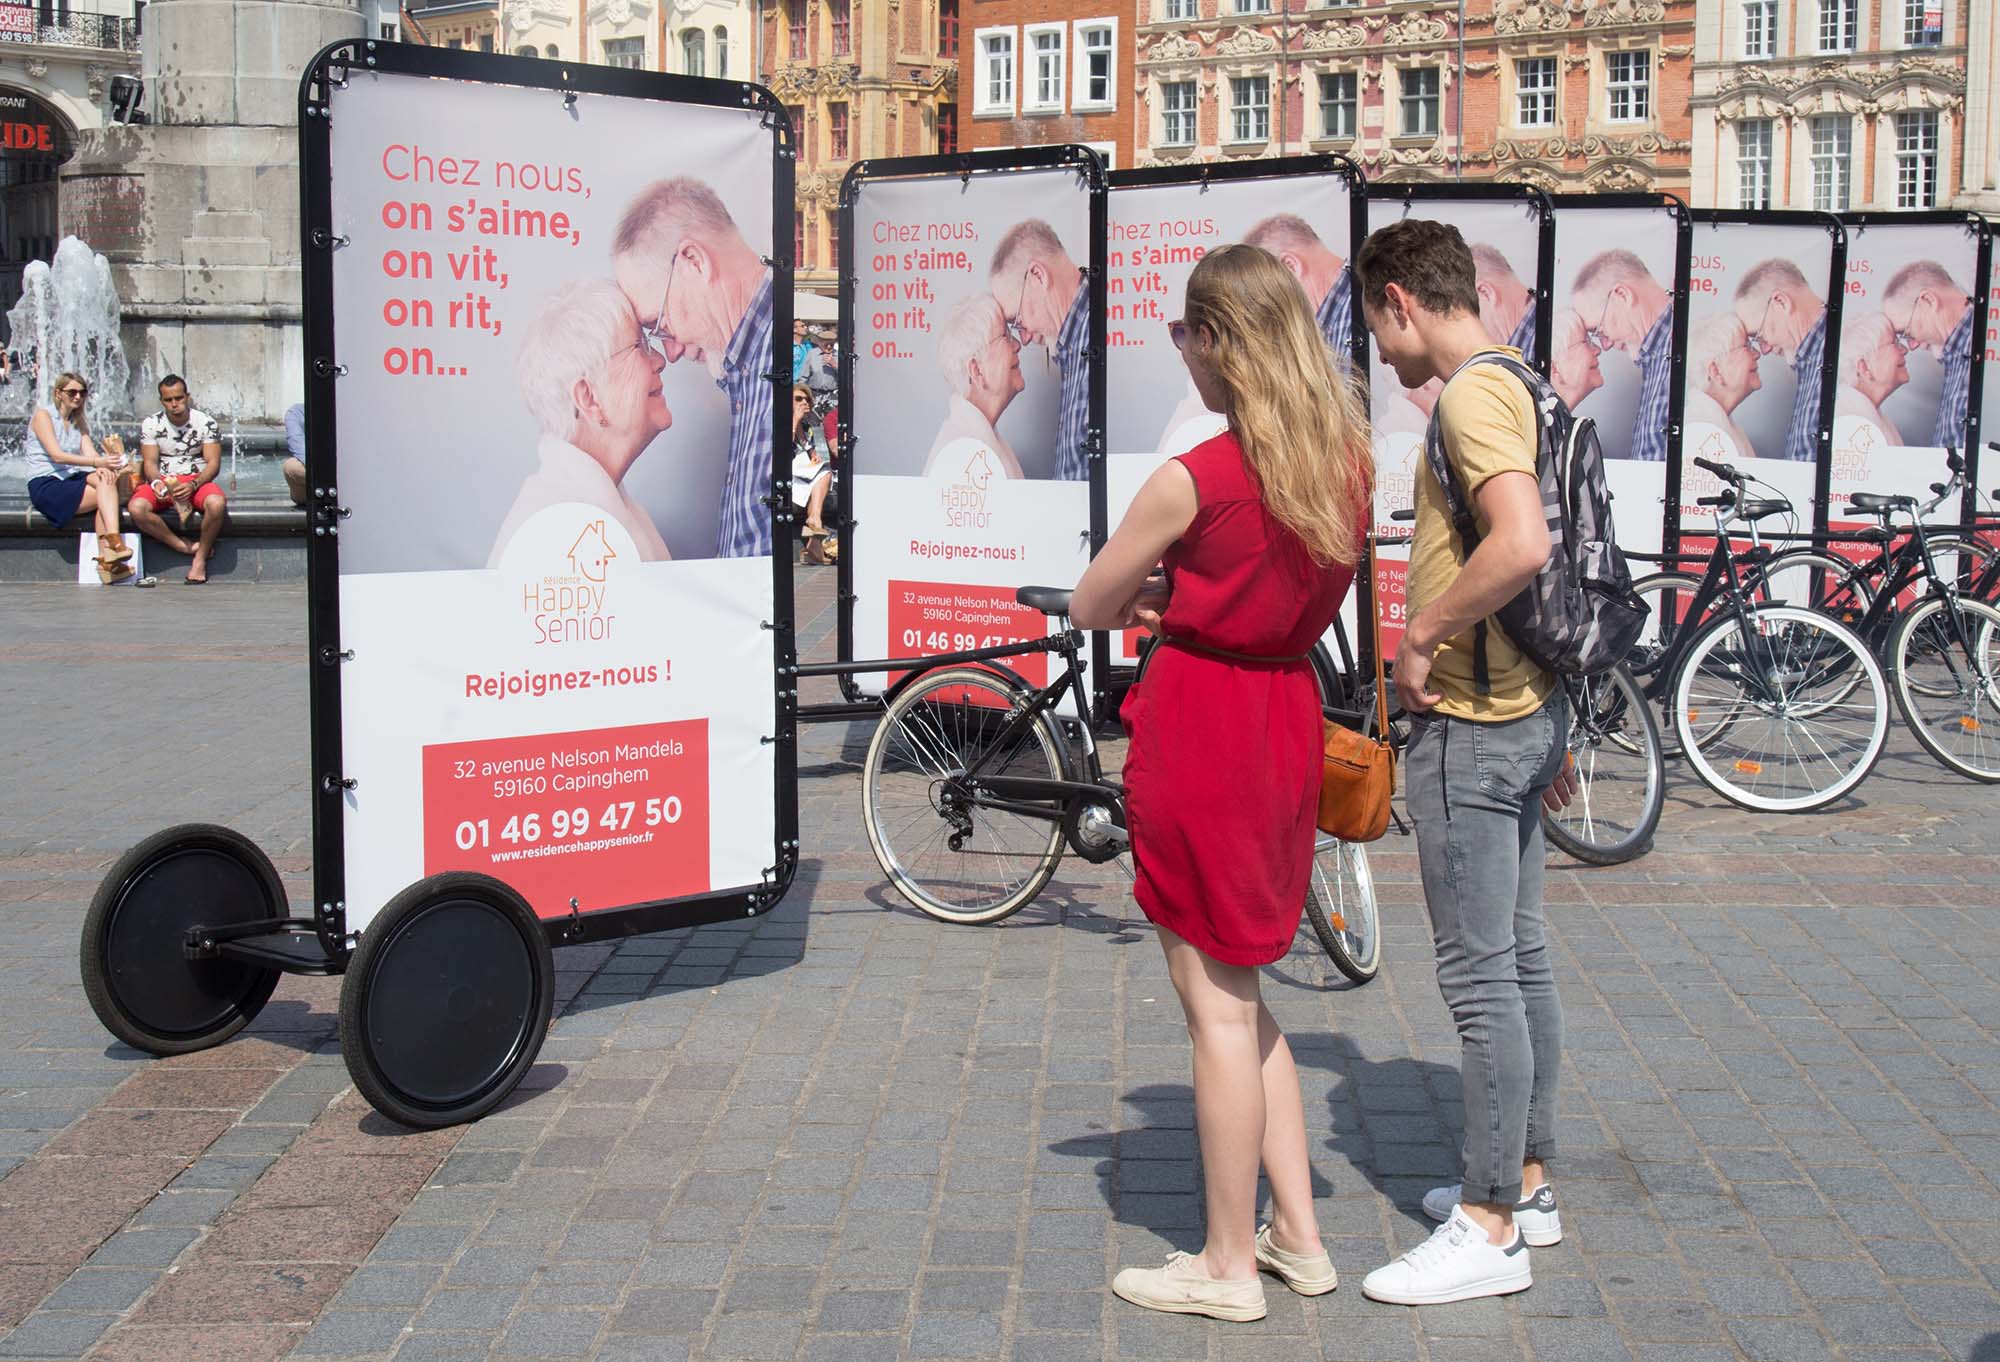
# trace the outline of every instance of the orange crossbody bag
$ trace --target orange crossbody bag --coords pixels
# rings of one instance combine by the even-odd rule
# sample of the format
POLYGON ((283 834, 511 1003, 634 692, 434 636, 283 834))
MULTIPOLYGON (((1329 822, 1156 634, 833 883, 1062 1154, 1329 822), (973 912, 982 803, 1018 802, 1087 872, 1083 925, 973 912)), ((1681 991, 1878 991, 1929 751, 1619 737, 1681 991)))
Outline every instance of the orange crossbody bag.
MULTIPOLYGON (((1388 739, 1388 715, 1379 610, 1371 611, 1371 631, 1375 676, 1375 738, 1330 721, 1325 723, 1322 772, 1316 823, 1320 831, 1349 842, 1364 843, 1380 839, 1387 829, 1394 786, 1395 753, 1388 739)), ((1371 602, 1374 595, 1376 558, 1372 534, 1366 559, 1371 602)))

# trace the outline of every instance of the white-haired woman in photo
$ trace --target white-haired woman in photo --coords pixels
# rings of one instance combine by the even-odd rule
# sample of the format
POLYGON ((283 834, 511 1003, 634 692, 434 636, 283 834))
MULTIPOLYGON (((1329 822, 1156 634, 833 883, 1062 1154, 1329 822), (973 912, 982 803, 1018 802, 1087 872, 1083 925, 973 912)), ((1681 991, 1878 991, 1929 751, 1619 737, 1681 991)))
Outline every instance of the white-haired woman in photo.
POLYGON ((539 511, 558 504, 581 503, 601 510, 629 533, 642 561, 664 561, 671 556, 651 517, 623 490, 622 481, 634 461, 673 420, 662 392, 663 357, 646 343, 631 305, 612 280, 596 279, 568 283, 555 293, 528 328, 516 365, 521 391, 540 428, 540 467, 525 480, 499 531, 487 566, 497 567, 514 533, 539 511))
POLYGON ((925 475, 960 472, 953 464, 975 455, 974 443, 991 453, 991 473, 1017 479, 1025 476, 1017 457, 997 433, 997 423, 1006 407, 1025 386, 1020 365, 1020 344, 1010 335, 999 303, 989 294, 979 293, 955 306, 938 332, 938 356, 952 392, 948 411, 926 459, 925 475))

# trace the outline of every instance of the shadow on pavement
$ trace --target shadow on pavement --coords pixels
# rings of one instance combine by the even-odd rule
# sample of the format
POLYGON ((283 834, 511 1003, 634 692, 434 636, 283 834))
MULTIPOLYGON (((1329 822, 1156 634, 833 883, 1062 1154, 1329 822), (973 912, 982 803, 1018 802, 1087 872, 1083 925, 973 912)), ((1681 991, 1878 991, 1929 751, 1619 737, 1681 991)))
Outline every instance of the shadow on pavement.
POLYGON ((1440 1119, 1439 1106, 1448 1103, 1455 1114, 1459 1104, 1459 1071, 1453 1067, 1404 1056, 1377 1062, 1331 1049, 1293 1047, 1298 1067, 1332 1073, 1336 1082, 1327 1095, 1333 1133, 1325 1144, 1366 1177, 1374 1189, 1414 1223, 1430 1226, 1419 1205, 1426 1190, 1456 1180, 1460 1167, 1454 1144, 1461 1132, 1440 1119))

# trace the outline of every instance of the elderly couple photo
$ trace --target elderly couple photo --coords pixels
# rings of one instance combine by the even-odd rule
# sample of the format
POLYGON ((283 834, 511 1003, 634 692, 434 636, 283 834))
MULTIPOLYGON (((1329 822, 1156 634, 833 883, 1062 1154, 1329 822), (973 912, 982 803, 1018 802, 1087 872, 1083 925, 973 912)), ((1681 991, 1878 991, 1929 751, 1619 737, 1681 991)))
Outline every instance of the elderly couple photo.
POLYGON ((574 280, 558 289, 530 322, 516 361, 519 389, 539 428, 538 467, 523 482, 495 538, 487 567, 498 566, 516 532, 538 512, 558 504, 581 504, 601 511, 627 531, 642 561, 665 561, 672 556, 653 516, 623 486, 632 466, 676 420, 664 394, 665 367, 687 361, 706 370, 730 413, 716 520, 719 530, 712 557, 757 557, 772 553, 771 515, 762 500, 770 474, 773 407, 767 378, 772 356, 772 274, 712 188, 700 180, 683 177, 655 182, 627 205, 612 235, 610 276, 574 280))
POLYGON ((1082 271, 1047 221, 1034 217, 1017 222, 1002 235, 989 265, 987 285, 953 305, 936 332, 936 354, 949 390, 947 410, 924 460, 923 476, 954 478, 983 457, 987 475, 1019 480, 1030 475, 1010 443, 999 431, 1003 414, 1027 386, 1020 359, 1024 347, 1041 346, 1060 377, 1052 479, 1083 482, 1089 477, 1085 438, 1088 423, 1090 296, 1082 271))

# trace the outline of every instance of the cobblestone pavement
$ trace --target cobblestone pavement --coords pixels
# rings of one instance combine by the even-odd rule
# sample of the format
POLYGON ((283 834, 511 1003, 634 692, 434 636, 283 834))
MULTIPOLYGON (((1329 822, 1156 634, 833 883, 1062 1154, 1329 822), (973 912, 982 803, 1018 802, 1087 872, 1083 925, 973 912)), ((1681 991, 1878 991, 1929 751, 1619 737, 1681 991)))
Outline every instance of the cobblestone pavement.
MULTIPOLYGON (((1451 1173, 1459 1112, 1455 1033, 1435 991, 1411 844, 1392 836, 1373 852, 1384 901, 1387 964, 1377 982, 1354 990, 1303 949, 1266 973, 1266 993, 1302 1062, 1322 1227, 1346 1283, 1311 1303, 1271 1286, 1269 1318, 1245 1327, 1146 1315, 1108 1296, 1111 1272, 1200 1242, 1187 1047, 1160 955, 1116 870, 1069 863, 1039 903, 999 928, 953 929, 914 915, 885 893, 857 817, 862 727, 817 726, 802 745, 805 866, 786 903, 759 921, 558 952, 564 1003, 531 1080, 504 1111, 466 1130, 414 1136, 365 1111, 334 1054, 332 982, 287 980, 252 1035, 201 1056, 154 1062, 111 1044, 83 1004, 74 957, 78 920, 109 858, 152 828, 199 815, 238 826, 271 851, 296 890, 307 869, 302 592, 221 585, 202 593, 13 588, 0 595, 0 674, 8 777, 0 798, 0 1357, 270 1362, 276 1359, 1014 1359, 1641 1359, 1645 1362, 2000 1359, 2000 867, 1991 792, 1951 779, 1901 743, 1845 810, 1795 820, 1750 816, 1676 783, 1657 851, 1625 869, 1551 872, 1552 926, 1569 1031, 1558 1174, 1568 1238, 1535 1254, 1536 1287, 1507 1300, 1412 1311, 1365 1302, 1358 1276, 1426 1233, 1417 1198, 1451 1173), (150 699, 203 695, 206 717, 180 737, 145 724, 150 699)), ((800 576, 808 641, 824 649, 832 627, 830 570, 800 576)))

